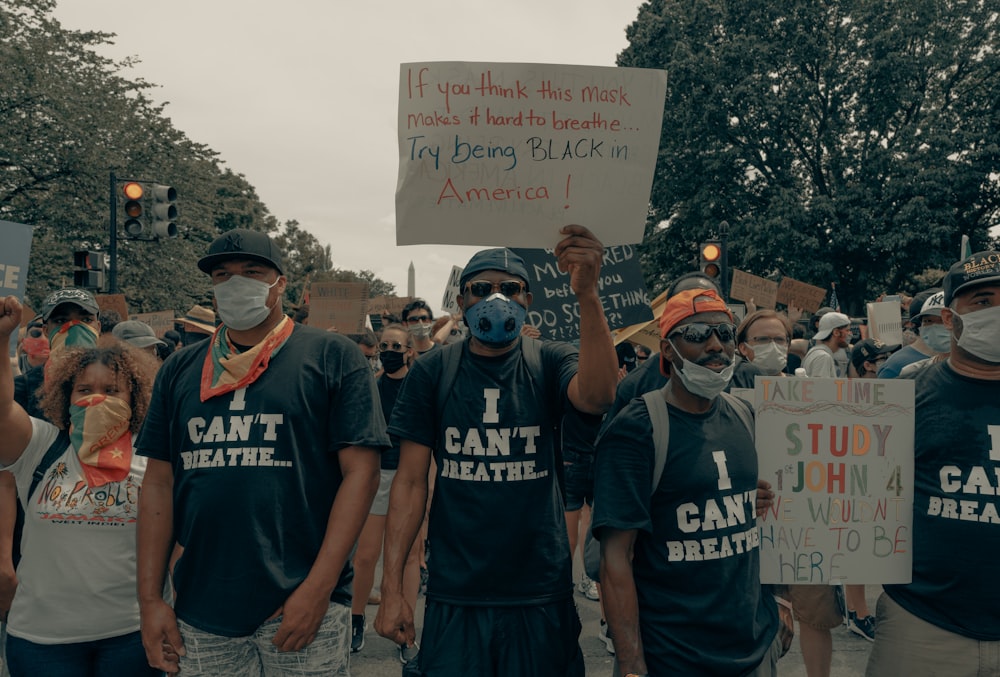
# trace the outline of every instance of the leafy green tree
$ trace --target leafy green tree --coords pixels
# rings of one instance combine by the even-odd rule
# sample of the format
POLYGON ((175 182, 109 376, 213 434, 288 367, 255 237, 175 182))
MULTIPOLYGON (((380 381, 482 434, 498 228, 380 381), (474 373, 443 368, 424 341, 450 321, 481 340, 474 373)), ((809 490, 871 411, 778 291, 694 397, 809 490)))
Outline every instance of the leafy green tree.
POLYGON ((662 68, 668 72, 667 100, 643 254, 650 289, 662 289, 668 280, 691 267, 698 241, 713 233, 723 219, 729 223, 730 264, 773 279, 784 275, 825 287, 835 281, 841 302, 854 313, 880 292, 907 288, 909 279, 927 268, 946 268, 958 258, 960 235, 968 233, 977 247, 989 244, 988 228, 1000 224, 1000 59, 997 4, 983 0, 911 0, 902 4, 871 0, 790 1, 778 3, 749 3, 736 0, 649 0, 627 32, 630 44, 617 59, 620 66, 662 68))

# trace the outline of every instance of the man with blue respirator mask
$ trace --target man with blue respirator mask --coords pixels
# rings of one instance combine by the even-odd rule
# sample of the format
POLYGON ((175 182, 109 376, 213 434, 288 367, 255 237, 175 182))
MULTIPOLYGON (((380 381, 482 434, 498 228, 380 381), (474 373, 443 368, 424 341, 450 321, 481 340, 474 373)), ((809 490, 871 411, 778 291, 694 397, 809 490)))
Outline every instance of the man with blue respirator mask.
POLYGON ((459 302, 471 337, 422 356, 411 368, 394 409, 388 430, 401 439, 399 467, 391 489, 385 541, 382 599, 375 625, 380 634, 403 646, 414 645, 413 609, 401 597, 404 562, 424 516, 431 457, 436 461, 436 477, 428 533, 432 555, 419 662, 424 677, 464 674, 486 677, 583 676, 584 665, 578 641, 581 626, 573 601, 574 587, 565 520, 557 475, 562 465, 557 459, 554 428, 567 408, 599 416, 612 404, 619 364, 597 290, 603 245, 583 226, 562 227, 563 238, 554 250, 560 270, 567 272, 580 309, 580 347, 521 336, 531 298, 524 261, 508 249, 491 249, 475 253, 461 273, 459 302))
POLYGON ((371 368, 357 345, 344 336, 297 324, 284 314, 281 299, 286 287, 281 251, 265 233, 234 228, 215 240, 197 266, 211 278, 217 311, 223 323, 209 338, 172 355, 160 369, 136 452, 149 458, 141 493, 138 526, 138 586, 143 640, 150 666, 183 675, 347 675, 350 649, 351 554, 379 484, 379 450, 390 446, 371 368), (168 559, 175 563, 170 570, 177 601, 172 609, 161 597, 168 559))
POLYGON ((912 582, 904 585, 886 585, 877 605, 877 632, 867 667, 866 675, 979 675, 1000 673, 1000 593, 995 580, 996 561, 1000 551, 1000 484, 996 473, 1000 456, 1000 251, 980 251, 953 265, 944 278, 942 319, 951 334, 949 357, 924 369, 915 377, 915 405, 912 554, 912 582))

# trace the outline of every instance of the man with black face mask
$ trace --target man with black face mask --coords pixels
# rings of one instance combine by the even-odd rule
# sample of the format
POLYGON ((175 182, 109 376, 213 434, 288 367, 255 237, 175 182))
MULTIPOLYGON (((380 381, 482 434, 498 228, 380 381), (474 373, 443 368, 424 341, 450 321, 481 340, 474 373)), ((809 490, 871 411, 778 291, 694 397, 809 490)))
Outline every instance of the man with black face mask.
POLYGON ((418 358, 404 382, 388 430, 401 439, 399 467, 392 487, 385 542, 382 600, 376 621, 377 632, 401 645, 414 644, 413 610, 401 595, 403 565, 423 518, 431 455, 437 463, 434 496, 428 525, 433 562, 428 583, 420 666, 425 677, 465 674, 487 677, 583 676, 584 664, 578 642, 580 623, 572 598, 574 589, 564 513, 557 476, 554 428, 566 408, 600 416, 612 403, 619 365, 597 288, 603 251, 601 243, 584 226, 565 226, 555 252, 560 270, 568 273, 580 309, 580 351, 563 342, 538 342, 520 335, 531 299, 525 262, 508 249, 491 249, 476 253, 463 270, 458 301, 472 337, 418 358), (453 384, 442 377, 452 359, 458 359, 453 384))

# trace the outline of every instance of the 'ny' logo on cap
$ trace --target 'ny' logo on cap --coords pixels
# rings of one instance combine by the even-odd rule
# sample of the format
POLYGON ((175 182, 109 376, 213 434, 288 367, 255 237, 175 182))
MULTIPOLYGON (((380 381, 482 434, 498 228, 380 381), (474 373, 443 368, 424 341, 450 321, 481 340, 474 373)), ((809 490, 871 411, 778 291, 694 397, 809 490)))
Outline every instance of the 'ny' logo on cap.
POLYGON ((227 235, 225 243, 225 251, 242 251, 242 235, 235 233, 231 233, 227 235))

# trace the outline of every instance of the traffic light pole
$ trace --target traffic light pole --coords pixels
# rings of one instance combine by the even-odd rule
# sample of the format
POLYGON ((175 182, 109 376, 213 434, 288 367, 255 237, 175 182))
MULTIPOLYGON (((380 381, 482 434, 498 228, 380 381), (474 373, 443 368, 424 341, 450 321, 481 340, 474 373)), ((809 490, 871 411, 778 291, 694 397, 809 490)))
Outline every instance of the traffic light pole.
POLYGON ((108 293, 113 294, 118 293, 117 284, 117 256, 118 252, 117 231, 117 179, 113 170, 110 174, 109 206, 110 210, 109 219, 109 248, 108 293))
POLYGON ((730 286, 728 272, 728 258, 727 237, 728 225, 727 221, 721 221, 719 225, 720 230, 721 252, 721 259, 720 264, 721 270, 720 275, 723 299, 727 304, 729 301, 729 288, 730 286))

